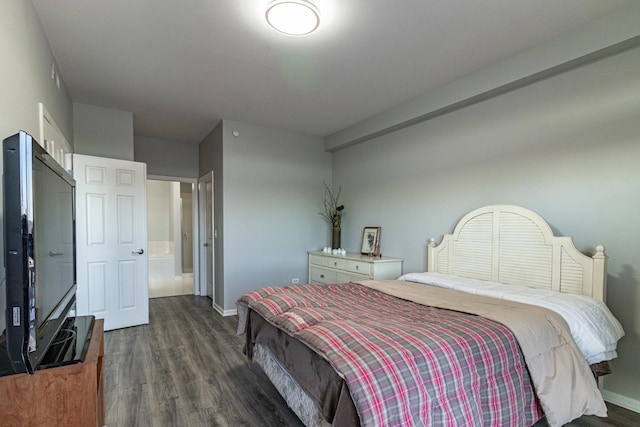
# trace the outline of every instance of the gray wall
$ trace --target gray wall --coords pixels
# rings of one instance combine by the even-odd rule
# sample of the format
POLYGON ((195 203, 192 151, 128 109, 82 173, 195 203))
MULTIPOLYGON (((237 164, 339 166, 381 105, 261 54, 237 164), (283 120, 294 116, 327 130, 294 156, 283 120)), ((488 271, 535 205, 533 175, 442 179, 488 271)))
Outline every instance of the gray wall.
POLYGON ((2 62, 0 69, 0 140, 21 130, 24 130, 39 140, 39 111, 38 104, 42 102, 70 144, 73 144, 72 113, 72 104, 63 79, 60 77, 60 89, 51 78, 51 65, 54 60, 48 43, 31 2, 20 0, 6 0, 2 2, 0 17, 0 55, 2 62))
MULTIPOLYGON (((34 9, 30 1, 16 0, 7 0, 2 2, 0 17, 0 57, 3 61, 0 70, 0 141, 23 129, 39 141, 39 102, 43 103, 61 131, 69 142, 73 144, 72 121, 72 104, 63 80, 60 77, 60 88, 51 78, 51 67, 53 56, 34 9)), ((0 284, 0 309, 4 310, 5 302, 5 288, 0 284)), ((0 228, 0 253, 4 253, 2 232, 0 228)), ((4 313, 0 317, 0 334, 4 329, 4 313)), ((4 277, 4 263, 0 263, 1 277, 4 277)), ((2 207, 0 203, 0 225, 3 220, 2 207)), ((0 149, 0 174, 2 170, 2 155, 0 149)), ((2 189, 0 185, 0 199, 2 189)))
POLYGON ((198 178, 198 160, 198 145, 177 142, 154 138, 134 136, 134 159, 138 162, 142 162, 147 164, 147 174, 154 175, 167 176, 185 178, 198 178))
POLYGON ((444 233, 450 233, 458 219, 472 209, 489 204, 515 204, 529 208, 544 217, 558 235, 572 236, 578 249, 590 251, 598 244, 606 245, 608 257, 608 304, 628 334, 619 342, 619 358, 613 361, 614 374, 605 379, 606 398, 640 409, 640 366, 636 363, 640 349, 640 225, 638 220, 640 202, 640 48, 630 51, 490 100, 336 152, 333 165, 334 185, 341 185, 344 205, 343 244, 349 250, 358 250, 363 225, 382 226, 381 248, 382 254, 404 258, 404 272, 426 270, 426 242, 431 236, 439 241, 444 233))
POLYGON ((78 103, 73 104, 73 117, 75 141, 74 152, 78 154, 133 161, 134 157, 133 128, 133 114, 129 112, 105 108, 78 103))
MULTIPOLYGON (((218 230, 218 240, 223 239, 224 263, 224 275, 222 282, 224 289, 223 306, 225 310, 235 309, 235 302, 240 295, 260 285, 275 285, 290 284, 292 278, 299 278, 302 283, 307 279, 307 251, 321 248, 327 244, 328 228, 319 215, 323 190, 323 180, 330 184, 331 154, 324 151, 322 139, 285 131, 225 120, 222 125, 222 159, 224 166, 222 182, 223 201, 220 207, 216 196, 216 210, 223 209, 223 234, 218 230), (240 133, 238 137, 233 136, 234 129, 240 133)), ((215 174, 216 184, 220 181, 215 174)))
POLYGON ((222 180, 222 173, 223 165, 222 161, 223 133, 223 124, 221 120, 203 140, 199 145, 199 177, 200 177, 209 172, 214 171, 216 174, 216 180, 222 180))

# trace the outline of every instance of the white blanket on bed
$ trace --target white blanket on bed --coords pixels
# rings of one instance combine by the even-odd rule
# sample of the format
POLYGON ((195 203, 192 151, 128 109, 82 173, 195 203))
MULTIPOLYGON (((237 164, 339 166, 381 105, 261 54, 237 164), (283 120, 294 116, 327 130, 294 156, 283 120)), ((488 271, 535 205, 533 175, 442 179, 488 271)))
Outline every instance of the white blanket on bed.
POLYGON ((597 363, 617 357, 616 349, 618 340, 624 336, 623 328, 604 303, 584 295, 565 294, 549 290, 545 290, 467 278, 439 273, 427 272, 406 274, 400 277, 399 280, 414 282, 490 297, 540 306, 554 311, 562 316, 569 326, 573 339, 589 364, 597 363))

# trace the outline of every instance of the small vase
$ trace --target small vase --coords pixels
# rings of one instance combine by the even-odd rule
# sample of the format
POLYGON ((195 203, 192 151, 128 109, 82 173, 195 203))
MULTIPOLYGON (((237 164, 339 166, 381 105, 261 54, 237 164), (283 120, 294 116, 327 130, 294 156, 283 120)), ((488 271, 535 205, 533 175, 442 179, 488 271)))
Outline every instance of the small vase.
POLYGON ((341 228, 339 227, 333 227, 332 229, 331 244, 331 248, 335 249, 340 248, 341 248, 341 228))

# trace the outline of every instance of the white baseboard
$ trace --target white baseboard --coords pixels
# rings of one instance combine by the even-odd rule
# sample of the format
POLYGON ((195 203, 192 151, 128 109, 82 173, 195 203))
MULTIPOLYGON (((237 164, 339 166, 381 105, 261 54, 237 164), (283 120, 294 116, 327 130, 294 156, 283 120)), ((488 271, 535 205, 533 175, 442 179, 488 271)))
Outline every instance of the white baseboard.
POLYGON ((237 308, 224 310, 224 309, 217 304, 214 304, 214 309, 224 317, 230 316, 237 315, 237 308))
POLYGON ((604 400, 611 403, 624 408, 635 412, 640 413, 640 401, 635 399, 630 398, 607 390, 603 390, 602 393, 604 400))
POLYGON ((227 309, 229 310, 224 310, 223 315, 224 317, 228 316, 232 316, 237 315, 237 309, 227 309))

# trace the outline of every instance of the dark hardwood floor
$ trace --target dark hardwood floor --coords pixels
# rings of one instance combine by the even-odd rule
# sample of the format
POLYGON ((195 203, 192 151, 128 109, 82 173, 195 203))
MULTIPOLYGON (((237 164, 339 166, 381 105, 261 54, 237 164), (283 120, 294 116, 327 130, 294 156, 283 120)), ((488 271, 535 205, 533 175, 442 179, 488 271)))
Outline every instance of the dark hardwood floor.
MULTIPOLYGON (((303 426, 259 368, 250 366, 242 352, 243 336, 235 336, 237 317, 223 317, 211 308, 211 299, 191 295, 150 299, 150 325, 105 332, 106 419, 109 427, 154 426, 303 426)), ((640 414, 609 404, 609 418, 583 417, 567 425, 599 427, 608 426, 628 427, 640 425, 640 414)))

